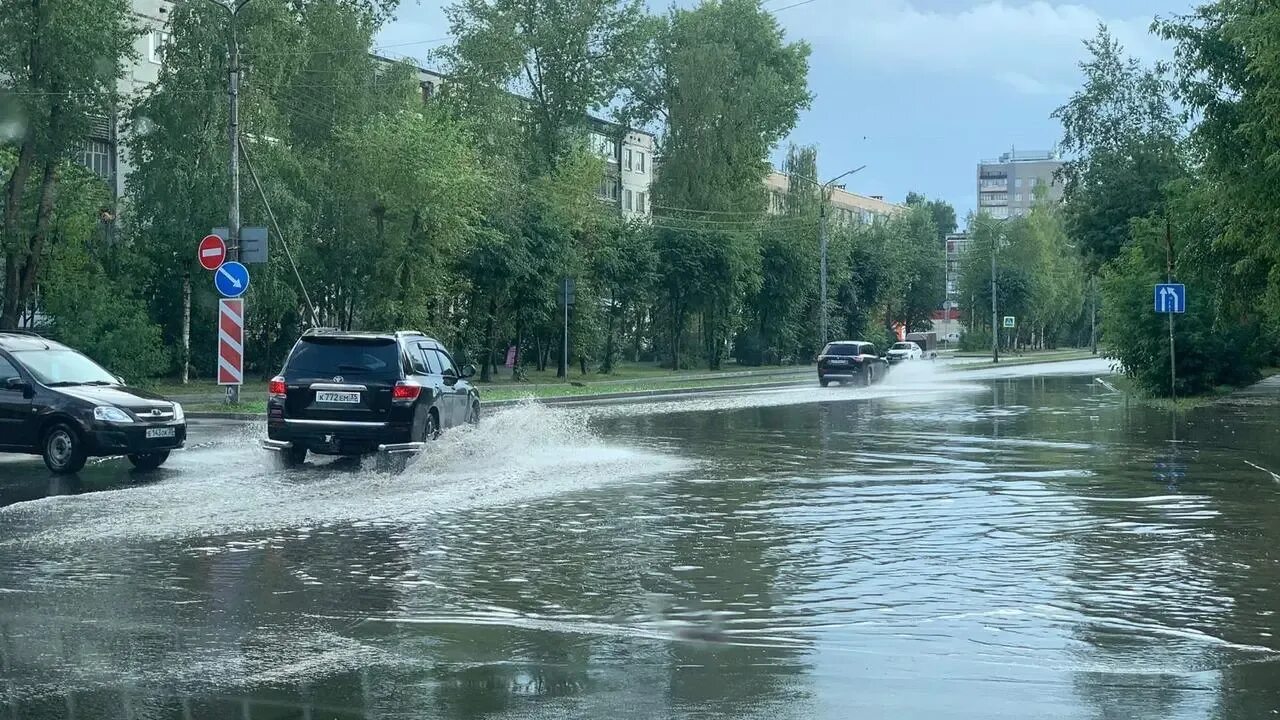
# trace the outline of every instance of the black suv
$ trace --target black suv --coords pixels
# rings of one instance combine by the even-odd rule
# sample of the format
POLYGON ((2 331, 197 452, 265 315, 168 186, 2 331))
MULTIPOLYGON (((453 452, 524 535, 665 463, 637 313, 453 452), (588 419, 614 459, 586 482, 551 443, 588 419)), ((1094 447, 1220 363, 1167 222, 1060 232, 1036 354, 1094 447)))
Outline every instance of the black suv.
POLYGON ((819 382, 824 388, 832 381, 840 382, 855 381, 863 385, 869 385, 883 378, 888 368, 888 361, 880 355, 871 343, 860 341, 836 341, 826 345, 817 359, 817 369, 819 382))
POLYGON ((47 467, 55 473, 73 473, 82 469, 88 457, 126 455, 138 469, 153 469, 164 463, 172 450, 183 446, 187 435, 182 407, 148 391, 132 388, 81 353, 58 343, 28 332, 0 331, 0 452, 41 454, 47 467))
POLYGON ((361 455, 379 452, 400 456, 418 452, 443 429, 478 421, 480 409, 479 394, 466 379, 475 374, 472 366, 459 369, 441 343, 418 332, 373 333, 314 330, 306 332, 290 352, 281 374, 270 380, 267 419, 268 438, 262 446, 275 451, 286 466, 302 464, 308 452, 332 455, 361 455))

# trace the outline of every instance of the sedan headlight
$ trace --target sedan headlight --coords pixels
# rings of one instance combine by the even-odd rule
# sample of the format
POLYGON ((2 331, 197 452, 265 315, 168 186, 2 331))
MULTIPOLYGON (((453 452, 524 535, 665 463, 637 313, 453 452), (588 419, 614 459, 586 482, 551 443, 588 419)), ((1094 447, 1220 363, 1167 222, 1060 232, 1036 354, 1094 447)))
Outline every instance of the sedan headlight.
POLYGON ((177 403, 173 403, 174 421, 181 422, 185 420, 184 412, 181 404, 177 403))
POLYGON ((99 406, 94 408, 94 416, 95 420, 116 423, 130 423, 134 422, 133 418, 121 409, 113 406, 99 406))

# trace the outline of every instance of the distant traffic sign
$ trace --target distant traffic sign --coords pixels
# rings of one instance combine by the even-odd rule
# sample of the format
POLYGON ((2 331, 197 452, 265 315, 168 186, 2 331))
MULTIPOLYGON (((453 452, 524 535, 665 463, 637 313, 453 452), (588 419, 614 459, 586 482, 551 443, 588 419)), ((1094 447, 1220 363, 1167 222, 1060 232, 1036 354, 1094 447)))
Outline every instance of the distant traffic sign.
POLYGON ((1154 293, 1154 309, 1156 313, 1177 314, 1186 313, 1186 298, 1185 285, 1176 283, 1155 284, 1154 293))
POLYGON ((226 245, 222 238, 213 234, 204 237, 198 245, 198 259, 200 264, 204 269, 212 271, 216 270, 224 263, 226 256, 226 245))
POLYGON ((219 305, 218 351, 217 364, 217 381, 219 385, 241 385, 243 380, 243 347, 244 299, 220 299, 219 305))
POLYGON ((214 272, 215 287, 225 298, 240 298, 248 289, 250 279, 248 269, 239 262, 232 261, 225 263, 214 272))
POLYGON ((1002 321, 1002 328, 1016 328, 1016 316, 1003 316, 1002 321))

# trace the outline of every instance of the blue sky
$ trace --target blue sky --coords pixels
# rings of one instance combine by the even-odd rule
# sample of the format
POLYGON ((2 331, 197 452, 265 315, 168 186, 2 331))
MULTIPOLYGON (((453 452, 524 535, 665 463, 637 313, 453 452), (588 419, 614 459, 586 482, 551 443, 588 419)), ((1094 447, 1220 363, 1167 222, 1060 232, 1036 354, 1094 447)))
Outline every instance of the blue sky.
MULTIPOLYGON (((911 190, 950 201, 962 218, 975 206, 975 163, 1014 147, 1021 150, 1048 149, 1057 144, 1062 128, 1048 116, 1078 86, 1082 39, 1092 36, 1099 21, 1107 24, 1131 53, 1149 59, 1169 57, 1170 49, 1147 32, 1152 18, 1190 11, 1192 0, 814 0, 806 4, 776 11, 790 38, 807 40, 812 46, 810 86, 815 97, 811 108, 803 112, 789 141, 818 146, 820 170, 824 178, 864 164, 868 166, 847 184, 852 191, 899 201, 911 190)), ((449 33, 441 9, 447 0, 404 0, 396 18, 378 37, 384 53, 422 58, 449 33)), ((765 8, 784 8, 799 0, 764 0, 765 8)), ((657 10, 666 2, 648 1, 657 10)))

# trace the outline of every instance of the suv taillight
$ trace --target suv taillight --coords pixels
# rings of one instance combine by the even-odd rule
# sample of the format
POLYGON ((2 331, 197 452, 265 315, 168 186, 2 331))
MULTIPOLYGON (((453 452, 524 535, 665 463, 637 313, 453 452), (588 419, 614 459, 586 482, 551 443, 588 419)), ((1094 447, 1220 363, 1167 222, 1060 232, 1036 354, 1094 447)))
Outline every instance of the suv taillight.
POLYGON ((422 389, 420 385, 415 382, 409 381, 398 381, 392 391, 392 400, 398 402, 411 402, 416 401, 420 394, 422 389))
POLYGON ((286 396, 286 387, 284 379, 280 376, 276 376, 269 381, 268 391, 270 397, 277 397, 282 398, 286 396))

